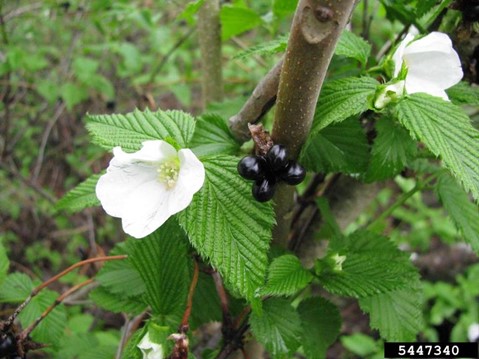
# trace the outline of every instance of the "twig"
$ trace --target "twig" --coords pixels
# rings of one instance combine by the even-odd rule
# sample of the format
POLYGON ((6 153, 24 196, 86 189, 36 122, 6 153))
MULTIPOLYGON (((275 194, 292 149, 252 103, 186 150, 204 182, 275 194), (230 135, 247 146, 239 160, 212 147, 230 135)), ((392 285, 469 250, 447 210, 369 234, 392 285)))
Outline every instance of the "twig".
POLYGON ((254 124, 260 121, 260 120, 271 108, 275 104, 279 83, 279 78, 283 62, 282 58, 258 84, 246 102, 238 113, 229 119, 229 125, 232 132, 239 141, 245 142, 251 137, 248 129, 248 123, 254 124))
POLYGON ((148 83, 152 83, 157 75, 159 74, 169 59, 173 54, 191 35, 194 31, 194 28, 191 28, 188 32, 179 39, 177 41, 168 51, 162 58, 160 62, 152 69, 149 79, 148 83))
MULTIPOLYGON (((286 146, 292 159, 297 157, 310 131, 319 94, 338 40, 350 17, 355 1, 351 0, 336 1, 314 0, 300 0, 293 21, 283 66, 281 71, 272 136, 273 140, 286 146)), ((294 203, 294 192, 290 186, 280 186, 274 198, 277 225, 273 232, 273 242, 283 247, 286 247, 292 216, 292 211, 294 203)))
POLYGON ((24 341, 29 335, 40 323, 50 312, 60 304, 61 304, 64 299, 79 289, 93 282, 92 278, 76 285, 68 290, 57 298, 52 305, 51 305, 28 327, 19 334, 19 340, 24 341))
POLYGON ((37 184, 38 179, 42 166, 44 158, 46 146, 50 135, 53 128, 63 113, 66 107, 65 103, 61 103, 57 108, 53 117, 47 125, 43 134, 37 158, 32 177, 32 182, 37 184))
POLYGON ((198 12, 198 20, 197 24, 201 58, 202 70, 202 86, 203 108, 212 102, 219 102, 223 100, 223 81, 222 66, 221 43, 220 5, 220 0, 205 0, 200 8, 198 12))
POLYGON ((118 256, 113 256, 92 258, 78 262, 69 267, 63 271, 34 288, 31 293, 25 300, 5 322, 6 327, 10 327, 18 315, 24 308, 25 306, 29 304, 32 299, 43 289, 60 278, 69 273, 73 270, 84 265, 101 261, 120 260, 126 259, 128 255, 116 255, 118 256))
POLYGON ((39 3, 35 3, 23 6, 16 9, 10 12, 5 15, 4 20, 6 22, 16 17, 24 14, 25 13, 37 10, 42 8, 44 4, 43 2, 37 2, 39 3))
POLYGON ((183 334, 187 332, 189 328, 189 319, 191 312, 193 304, 193 298, 199 276, 199 267, 197 262, 195 259, 194 264, 194 269, 193 276, 188 293, 185 311, 182 319, 181 324, 178 330, 178 332, 183 334))
MULTIPOLYGON (((3 75, 3 81, 7 82, 7 84, 1 98, 4 108, 3 125, 1 131, 3 135, 3 148, 0 154, 0 159, 5 159, 8 153, 8 148, 10 125, 10 106, 11 102, 10 95, 12 88, 10 80, 11 78, 11 71, 9 70, 3 75)), ((9 42, 9 38, 6 30, 6 26, 3 13, 3 1, 0 1, 0 31, 3 44, 8 47, 9 42)))

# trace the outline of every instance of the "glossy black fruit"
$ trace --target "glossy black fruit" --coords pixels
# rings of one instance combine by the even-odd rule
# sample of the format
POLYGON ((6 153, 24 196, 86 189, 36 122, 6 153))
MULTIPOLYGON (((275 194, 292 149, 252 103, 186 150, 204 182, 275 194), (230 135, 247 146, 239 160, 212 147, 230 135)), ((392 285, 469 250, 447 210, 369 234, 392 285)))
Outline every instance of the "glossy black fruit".
POLYGON ((293 161, 289 161, 289 162, 285 171, 279 174, 279 179, 290 185, 296 185, 302 182, 306 176, 306 172, 304 168, 299 164, 293 161))
POLYGON ((266 162, 264 157, 254 156, 247 156, 242 159, 238 164, 238 172, 243 178, 251 180, 257 180, 265 178, 265 172, 266 162))
POLYGON ((257 181, 253 184, 252 191, 253 197, 260 202, 265 202, 271 200, 275 192, 276 186, 276 180, 273 178, 266 178, 257 181))
POLYGON ((16 346, 14 340, 11 336, 6 336, 0 343, 0 358, 16 353, 16 346))
POLYGON ((287 157, 287 153, 286 148, 282 145, 278 144, 271 147, 266 156, 267 161, 272 171, 276 173, 282 170, 287 166, 288 162, 287 157))

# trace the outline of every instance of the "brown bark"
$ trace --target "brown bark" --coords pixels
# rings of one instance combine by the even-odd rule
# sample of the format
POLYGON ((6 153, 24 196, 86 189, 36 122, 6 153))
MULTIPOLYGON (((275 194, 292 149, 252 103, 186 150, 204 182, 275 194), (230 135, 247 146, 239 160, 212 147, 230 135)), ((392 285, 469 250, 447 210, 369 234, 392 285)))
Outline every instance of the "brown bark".
MULTIPOLYGON (((339 37, 350 17, 355 1, 351 0, 300 0, 294 17, 290 36, 283 66, 281 71, 272 136, 275 143, 281 143, 287 147, 292 158, 297 158, 301 148, 309 133, 311 126, 318 97, 339 37)), ((274 242, 285 247, 291 222, 294 191, 287 187, 280 187, 275 197, 277 225, 276 230, 272 233, 274 242)))
POLYGON ((275 104, 278 88, 281 69, 283 62, 282 58, 258 84, 251 95, 238 113, 230 118, 229 121, 230 128, 235 137, 240 141, 244 142, 250 139, 250 133, 248 127, 249 123, 254 124, 260 121, 260 120, 269 110, 275 104))
POLYGON ((221 29, 219 13, 220 13, 220 5, 219 0, 205 0, 198 13, 198 33, 201 57, 202 71, 202 85, 203 107, 204 109, 209 103, 222 101, 223 97, 223 81, 222 68, 221 45, 221 29))

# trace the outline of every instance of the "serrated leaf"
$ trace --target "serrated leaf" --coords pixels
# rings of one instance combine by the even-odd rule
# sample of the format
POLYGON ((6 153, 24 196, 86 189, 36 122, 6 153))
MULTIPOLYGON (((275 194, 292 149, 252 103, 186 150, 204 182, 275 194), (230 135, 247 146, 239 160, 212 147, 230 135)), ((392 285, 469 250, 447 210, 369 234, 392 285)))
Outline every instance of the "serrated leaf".
POLYGON ((414 341, 418 332, 423 328, 422 299, 422 290, 414 288, 414 283, 411 283, 411 288, 400 289, 386 293, 380 294, 366 298, 361 298, 359 302, 361 309, 370 314, 370 326, 379 330, 382 337, 389 341, 414 341))
POLYGON ((476 86, 471 86, 468 82, 462 81, 446 90, 448 96, 452 103, 459 105, 479 105, 479 88, 476 86))
POLYGON ((289 35, 283 35, 274 40, 268 42, 262 43, 242 51, 233 57, 233 59, 241 59, 249 57, 255 55, 263 56, 268 55, 272 55, 277 53, 284 52, 286 49, 289 35))
POLYGON ((234 154, 238 151, 240 146, 231 133, 225 121, 220 116, 213 114, 207 114, 202 116, 197 120, 195 132, 191 141, 191 146, 194 153, 200 157, 207 155, 218 154, 234 154))
POLYGON ((479 131, 473 128, 467 115, 465 115, 459 107, 443 100, 426 94, 419 93, 410 95, 399 103, 396 108, 398 117, 402 125, 408 129, 413 137, 423 142, 434 155, 440 156, 445 167, 449 169, 455 177, 459 179, 466 191, 470 191, 475 199, 479 202, 479 131))
POLYGON ((474 251, 479 254, 479 207, 471 202, 467 195, 451 176, 447 174, 442 174, 438 179, 436 187, 437 193, 444 207, 452 220, 465 239, 471 246, 474 251))
POLYGON ((227 40, 234 36, 238 35, 254 28, 262 24, 262 20, 260 16, 254 11, 250 9, 242 7, 229 5, 221 6, 220 15, 222 34, 222 40, 227 40))
POLYGON ((359 173, 366 170, 369 157, 369 148, 365 134, 357 118, 353 117, 345 121, 338 123, 333 123, 328 126, 309 138, 302 150, 300 162, 308 169, 317 172, 327 172, 359 173))
POLYGON ((350 31, 344 30, 341 34, 335 50, 335 54, 338 55, 344 56, 358 60, 362 65, 366 65, 369 56, 371 51, 371 45, 365 40, 361 37, 355 34, 350 31))
POLYGON ((180 225, 187 231, 191 243, 203 258, 208 258, 224 279, 226 284, 230 289, 251 301, 257 288, 263 285, 268 260, 267 253, 271 236, 271 229, 274 222, 274 216, 271 204, 255 202, 251 194, 251 183, 244 181, 237 173, 238 158, 230 156, 215 156, 203 160, 206 172, 206 178, 203 187, 194 197, 192 202, 188 208, 179 214, 180 225))
POLYGON ((104 115, 88 115, 86 127, 92 136, 92 141, 97 144, 107 149, 111 149, 116 146, 121 146, 123 150, 130 151, 138 151, 141 147, 142 142, 149 140, 165 140, 171 137, 182 149, 187 147, 194 133, 195 121, 191 115, 177 110, 152 112, 148 110, 143 111, 135 110, 135 111, 124 115, 120 114, 104 115))
POLYGON ((129 297, 129 298, 120 296, 109 291, 103 287, 98 287, 89 293, 89 297, 95 304, 104 309, 110 311, 114 313, 128 313, 132 315, 137 315, 141 313, 146 307, 145 302, 141 301, 141 297, 129 297))
POLYGON ((193 300, 193 308, 191 312, 190 323, 191 329, 193 330, 203 324, 214 321, 222 321, 221 305, 215 285, 211 276, 200 272, 198 281, 193 300))
POLYGON ((140 240, 129 241, 127 244, 129 257, 133 265, 139 273, 146 287, 146 291, 145 295, 148 303, 151 307, 154 314, 159 314, 168 315, 184 309, 190 278, 188 266, 188 258, 185 234, 173 219, 172 218, 152 234, 140 240))
MULTIPOLYGON (((96 276, 96 280, 109 292, 122 298, 135 298, 140 299, 144 294, 146 290, 145 284, 142 279, 139 273, 134 266, 130 257, 122 260, 110 261, 105 262, 102 268, 96 276), (124 286, 126 281, 129 286, 124 286)), ((129 242, 117 244, 114 249, 109 253, 112 255, 118 255, 129 254, 128 249, 126 247, 129 242)), ((131 239, 129 241, 131 242, 136 241, 131 239)))
POLYGON ((376 125, 377 135, 372 146, 371 159, 368 170, 364 178, 368 182, 385 180, 393 177, 403 170, 406 165, 417 153, 417 144, 409 135, 405 129, 398 125, 392 120, 388 118, 382 118, 377 121, 376 125))
POLYGON ((100 203, 96 196, 95 192, 95 188, 97 183, 99 179, 102 174, 96 174, 91 176, 86 180, 78 185, 68 192, 54 205, 57 210, 65 210, 71 213, 80 211, 85 208, 100 205, 100 203))
POLYGON ((0 287, 0 302, 3 303, 7 302, 14 303, 21 302, 25 300, 30 294, 34 287, 32 280, 25 274, 16 272, 8 275, 3 283, 0 287))
POLYGON ((327 257, 317 261, 316 266, 320 283, 327 290, 332 293, 360 298, 390 291, 408 286, 410 281, 417 278, 417 271, 411 263, 407 254, 400 251, 388 238, 367 231, 356 231, 347 238, 335 239, 332 244, 327 257), (336 261, 336 265, 331 265, 331 261, 336 261))
MULTIPOLYGON (((31 335, 35 341, 56 346, 57 346, 63 334, 67 322, 66 311, 63 305, 60 304, 47 315, 33 331, 31 335)), ((52 304, 58 296, 58 293, 45 289, 36 296, 28 304, 18 316, 23 328, 25 328, 31 324, 35 320, 52 304)))
POLYGON ((300 346, 301 324, 299 315, 286 299, 273 298, 263 302, 263 309, 261 315, 254 311, 252 313, 249 322, 253 333, 256 339, 265 346, 269 353, 275 358, 286 358, 287 354, 295 351, 300 346))
POLYGON ((328 82, 324 85, 321 91, 314 118, 311 134, 314 135, 322 129, 334 122, 341 122, 348 118, 366 111, 369 107, 369 100, 374 96, 378 83, 375 79, 368 77, 351 77, 328 82))
POLYGON ((329 346, 334 343, 340 331, 341 323, 341 318, 338 308, 333 304, 327 300, 321 297, 312 297, 301 302, 297 309, 301 319, 302 331, 302 345, 305 353, 308 359, 322 359, 326 358, 326 352, 329 346))
POLYGON ((7 275, 9 267, 9 261, 7 256, 6 249, 2 242, 0 240, 0 285, 3 283, 7 275))
POLYGON ((299 259, 294 255, 288 254, 275 258, 270 265, 268 272, 268 277, 266 285, 261 291, 261 295, 266 295, 285 296, 292 295, 306 287, 313 280, 313 275, 303 267, 299 259))

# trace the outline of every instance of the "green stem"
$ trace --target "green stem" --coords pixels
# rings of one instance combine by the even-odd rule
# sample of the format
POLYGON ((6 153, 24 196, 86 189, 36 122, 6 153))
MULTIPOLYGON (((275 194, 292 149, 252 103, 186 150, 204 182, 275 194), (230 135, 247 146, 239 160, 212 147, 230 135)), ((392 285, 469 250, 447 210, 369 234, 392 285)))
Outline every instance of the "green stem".
POLYGON ((431 177, 422 182, 418 181, 414 188, 398 197, 394 203, 388 208, 384 211, 373 221, 367 226, 367 230, 375 232, 380 230, 380 226, 396 209, 400 207, 410 198, 415 194, 420 191, 426 188, 427 186, 434 177, 431 177))

